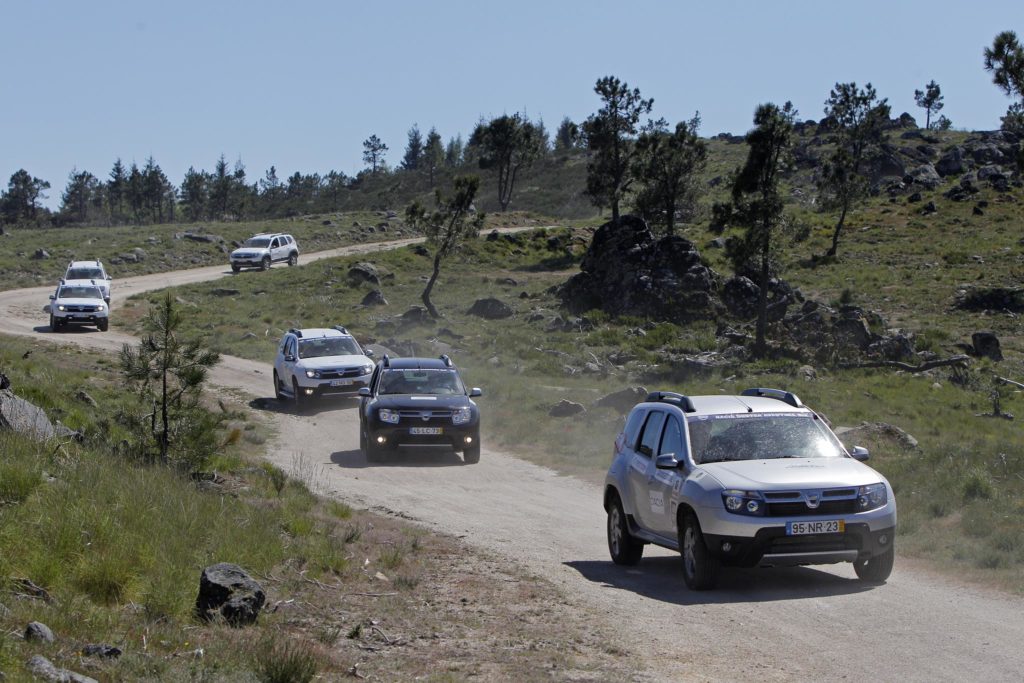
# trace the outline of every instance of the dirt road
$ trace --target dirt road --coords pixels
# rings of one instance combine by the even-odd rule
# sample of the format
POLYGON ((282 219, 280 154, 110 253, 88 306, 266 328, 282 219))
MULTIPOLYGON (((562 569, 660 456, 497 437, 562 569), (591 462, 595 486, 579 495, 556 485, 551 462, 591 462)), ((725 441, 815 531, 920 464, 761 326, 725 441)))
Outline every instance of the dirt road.
MULTIPOLYGON (((397 513, 501 555, 562 587, 570 599, 589 607, 597 619, 615 624, 622 638, 608 647, 641 661, 649 680, 796 679, 904 680, 1019 680, 1024 667, 1024 599, 976 588, 910 568, 899 560, 887 585, 869 587, 856 580, 849 564, 819 568, 727 570, 716 592, 692 593, 682 584, 677 556, 654 548, 635 569, 611 565, 606 548, 600 489, 487 448, 486 431, 481 463, 466 467, 456 455, 402 456, 387 464, 369 466, 359 453, 355 401, 301 416, 274 412, 280 438, 269 448, 270 459, 287 471, 300 470, 321 489, 358 505, 397 513)), ((0 331, 115 352, 132 337, 117 333, 82 332, 51 335, 42 308, 52 287, 0 292, 0 331)), ((211 376, 214 384, 255 397, 266 397, 273 406, 269 365, 226 356, 211 376)), ((115 280, 113 302, 146 290, 230 276, 225 266, 115 280)), ((407 244, 409 240, 378 245, 363 245, 303 256, 304 263, 328 256, 364 252, 407 244)))

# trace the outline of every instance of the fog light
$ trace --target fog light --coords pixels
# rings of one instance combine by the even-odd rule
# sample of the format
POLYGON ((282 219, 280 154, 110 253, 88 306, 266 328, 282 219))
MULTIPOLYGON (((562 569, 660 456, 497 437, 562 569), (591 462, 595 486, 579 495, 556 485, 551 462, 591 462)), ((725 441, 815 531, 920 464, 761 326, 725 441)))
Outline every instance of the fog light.
POLYGON ((473 438, 471 436, 467 436, 466 438, 465 436, 465 442, 466 444, 470 444, 473 442, 473 438))
POLYGON ((386 441, 385 437, 381 436, 378 436, 377 439, 376 438, 378 444, 382 444, 386 441))
POLYGON ((732 551, 732 546, 730 542, 726 541, 724 542, 723 542, 721 546, 721 550, 726 553, 728 553, 732 551))
POLYGON ((886 534, 883 534, 878 537, 878 541, 880 545, 885 545, 887 544, 889 539, 888 538, 886 534))
POLYGON ((305 389, 305 393, 306 395, 310 395, 314 394, 314 391, 316 391, 312 388, 307 388, 305 389))

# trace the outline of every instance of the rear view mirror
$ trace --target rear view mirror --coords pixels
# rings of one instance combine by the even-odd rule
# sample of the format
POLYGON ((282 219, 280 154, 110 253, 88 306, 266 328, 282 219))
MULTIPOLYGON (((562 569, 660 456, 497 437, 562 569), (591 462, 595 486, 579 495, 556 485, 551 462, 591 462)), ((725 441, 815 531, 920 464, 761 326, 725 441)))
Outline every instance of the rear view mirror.
POLYGON ((851 451, 851 456, 855 459, 862 462, 868 460, 870 456, 868 449, 860 446, 855 446, 851 451))

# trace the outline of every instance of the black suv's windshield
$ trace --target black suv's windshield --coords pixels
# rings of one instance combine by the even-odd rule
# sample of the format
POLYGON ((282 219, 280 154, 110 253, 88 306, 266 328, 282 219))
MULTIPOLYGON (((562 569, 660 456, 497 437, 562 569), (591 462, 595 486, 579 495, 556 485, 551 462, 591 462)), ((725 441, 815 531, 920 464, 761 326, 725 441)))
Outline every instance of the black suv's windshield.
POLYGON ((408 394, 447 395, 466 394, 464 386, 457 372, 453 369, 390 369, 384 371, 380 381, 378 394, 408 394))
POLYGON ((266 238, 250 238, 244 242, 243 247, 256 248, 267 248, 270 243, 270 239, 266 238))
POLYGON ((61 299, 77 298, 101 299, 102 295, 100 291, 97 287, 89 286, 64 286, 60 288, 57 296, 61 299))
POLYGON ((809 413, 743 413, 692 417, 687 419, 694 461, 698 464, 713 462, 789 458, 843 457, 844 452, 840 443, 809 413))
POLYGON ((362 353, 354 339, 350 337, 328 337, 326 338, 301 339, 299 343, 299 357, 303 359, 333 356, 350 355, 361 355, 362 353))
POLYGON ((69 280, 84 279, 103 279, 103 272, 98 268, 70 268, 66 274, 65 279, 69 280))

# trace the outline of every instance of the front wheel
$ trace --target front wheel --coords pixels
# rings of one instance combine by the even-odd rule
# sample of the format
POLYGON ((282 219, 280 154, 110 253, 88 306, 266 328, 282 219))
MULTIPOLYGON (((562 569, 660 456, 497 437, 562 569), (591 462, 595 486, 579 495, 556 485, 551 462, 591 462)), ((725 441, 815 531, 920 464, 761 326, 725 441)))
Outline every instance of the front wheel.
POLYGON ((686 585, 692 590, 704 591, 715 587, 720 562, 708 550, 697 518, 692 512, 682 516, 682 522, 679 527, 679 545, 683 563, 683 574, 686 585))
POLYGON ((269 256, 264 256, 261 262, 261 270, 267 271, 266 270, 270 269, 271 265, 271 260, 269 256))
POLYGON ((298 265, 298 254, 293 252, 289 255, 287 263, 289 267, 298 265))
POLYGON ((363 453, 368 463, 379 463, 384 459, 383 454, 383 448, 377 444, 372 434, 364 434, 361 439, 363 446, 363 453))
POLYGON ((300 388, 294 377, 292 382, 293 402, 294 410, 296 414, 301 413, 305 407, 306 401, 300 392, 300 388))
POLYGON ((237 273, 240 272, 241 268, 239 265, 233 264, 232 263, 231 268, 233 273, 237 273))
POLYGON ((281 385, 280 380, 278 374, 276 370, 274 370, 273 374, 274 390, 275 398, 280 402, 284 401, 284 396, 281 392, 281 385))
POLYGON ((51 332, 58 332, 61 326, 56 317, 52 313, 50 316, 50 328, 51 332))
POLYGON ((474 445, 468 446, 463 449, 463 455, 464 463, 469 464, 475 464, 479 462, 481 449, 478 437, 474 445))
POLYGON ((104 332, 108 331, 109 325, 109 321, 105 319, 97 321, 97 327, 99 331, 104 332))
POLYGON ((614 563, 629 566, 637 564, 643 556, 643 543, 637 540, 630 534, 626 517, 620 500, 616 495, 611 502, 608 510, 607 525, 607 536, 610 555, 614 563))
POLYGON ((871 583, 884 583, 890 575, 892 571, 894 563, 894 546, 890 545, 889 549, 881 555, 875 556, 865 560, 857 560, 853 563, 855 572, 859 578, 863 581, 871 583))

